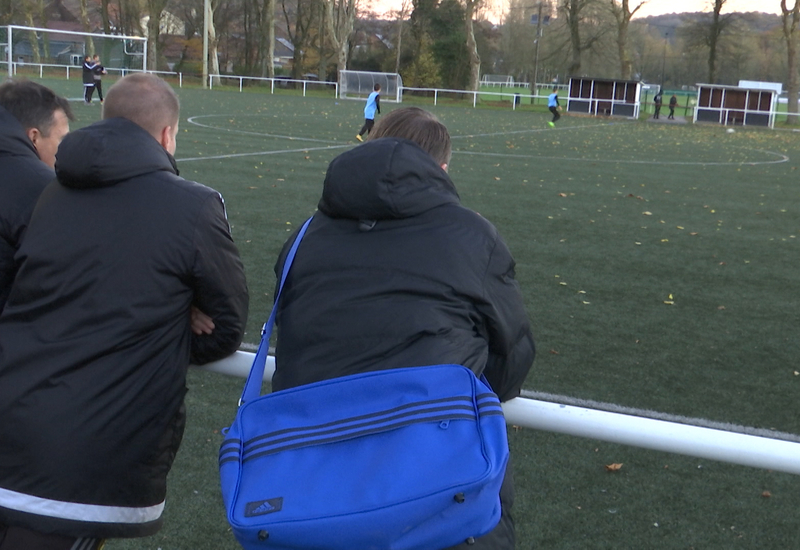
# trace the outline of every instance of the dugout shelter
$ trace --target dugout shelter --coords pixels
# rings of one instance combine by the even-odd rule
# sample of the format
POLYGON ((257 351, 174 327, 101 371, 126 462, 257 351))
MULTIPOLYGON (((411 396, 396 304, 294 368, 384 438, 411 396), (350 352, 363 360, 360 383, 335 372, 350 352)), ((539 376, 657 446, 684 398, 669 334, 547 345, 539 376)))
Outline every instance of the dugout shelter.
POLYGON ((742 126, 747 125, 773 128, 775 120, 775 111, 780 90, 773 87, 761 86, 754 82, 746 83, 740 81, 740 86, 733 86, 706 84, 697 84, 698 88, 696 106, 694 113, 694 122, 707 122, 720 124, 728 126, 742 126))
POLYGON ((572 77, 569 82, 567 104, 567 112, 586 114, 596 116, 619 116, 638 119, 640 106, 641 83, 637 81, 592 78, 586 77, 572 77))

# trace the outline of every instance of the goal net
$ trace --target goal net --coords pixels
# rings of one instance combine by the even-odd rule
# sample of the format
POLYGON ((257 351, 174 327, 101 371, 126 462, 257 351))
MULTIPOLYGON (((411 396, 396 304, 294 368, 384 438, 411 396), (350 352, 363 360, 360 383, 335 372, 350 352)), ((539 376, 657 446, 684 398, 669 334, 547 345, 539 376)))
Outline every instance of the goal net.
POLYGON ((381 84, 381 99, 391 102, 401 102, 402 79, 400 75, 396 73, 388 73, 346 70, 341 70, 339 74, 339 90, 340 98, 347 99, 362 99, 367 97, 374 89, 375 84, 381 84))
POLYGON ((10 25, 6 27, 0 27, 2 59, 10 76, 27 73, 34 70, 40 73, 63 72, 64 67, 82 67, 84 56, 98 54, 103 65, 110 74, 144 70, 146 66, 147 39, 142 37, 102 34, 10 25))
POLYGON ((496 86, 505 86, 514 84, 514 80, 513 76, 509 75, 500 75, 484 74, 481 79, 481 85, 496 86))

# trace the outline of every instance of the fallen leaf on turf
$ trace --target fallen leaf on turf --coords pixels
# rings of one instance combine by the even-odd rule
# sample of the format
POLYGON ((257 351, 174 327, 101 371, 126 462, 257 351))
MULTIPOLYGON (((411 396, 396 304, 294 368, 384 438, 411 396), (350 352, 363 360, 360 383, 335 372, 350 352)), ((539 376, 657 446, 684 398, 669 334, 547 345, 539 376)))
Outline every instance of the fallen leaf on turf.
POLYGON ((565 282, 559 282, 559 285, 563 286, 567 286, 567 283, 565 282))
POLYGON ((772 496, 770 491, 765 490, 765 491, 762 492, 761 496, 765 498, 769 498, 772 496))
POLYGON ((567 194, 562 192, 563 193, 559 193, 558 196, 563 197, 567 197, 567 194))
POLYGON ((716 308, 719 310, 724 310, 726 309, 725 306, 721 305, 716 308))
POLYGON ((800 371, 794 371, 794 375, 796 376, 800 376, 800 371))
POLYGON ((498 181, 500 180, 500 177, 494 177, 495 180, 498 181))
POLYGON ((615 472, 620 471, 623 465, 622 463, 612 463, 614 464, 605 465, 605 470, 608 472, 615 472))
MULTIPOLYGON (((560 353, 554 349, 550 349, 549 353, 556 355, 557 355, 560 353)), ((794 373, 797 374, 797 372, 794 373)))
POLYGON ((644 214, 642 215, 651 216, 652 214, 652 213, 648 211, 646 211, 642 213, 644 214))

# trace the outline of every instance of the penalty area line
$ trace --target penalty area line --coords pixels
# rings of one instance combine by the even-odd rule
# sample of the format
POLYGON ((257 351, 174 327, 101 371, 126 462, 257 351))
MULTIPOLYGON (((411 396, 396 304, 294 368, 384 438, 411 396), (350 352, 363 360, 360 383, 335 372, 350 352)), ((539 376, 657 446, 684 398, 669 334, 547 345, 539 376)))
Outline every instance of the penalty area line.
POLYGON ((335 141, 312 138, 308 138, 257 132, 228 128, 222 128, 200 123, 196 119, 205 117, 218 116, 218 117, 233 116, 234 115, 197 115, 187 119, 188 122, 199 127, 215 130, 246 135, 253 135, 257 136, 284 139, 292 141, 304 141, 322 143, 336 143, 335 141))

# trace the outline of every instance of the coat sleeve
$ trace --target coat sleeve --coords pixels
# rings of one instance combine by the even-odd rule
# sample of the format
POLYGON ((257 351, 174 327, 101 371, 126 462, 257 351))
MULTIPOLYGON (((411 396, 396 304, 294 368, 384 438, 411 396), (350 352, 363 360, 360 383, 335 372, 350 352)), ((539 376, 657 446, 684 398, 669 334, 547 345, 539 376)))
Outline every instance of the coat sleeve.
POLYGON ((191 362, 198 365, 224 358, 237 350, 243 337, 248 313, 249 299, 243 267, 238 251, 231 236, 221 196, 217 194, 208 200, 195 230, 195 256, 193 268, 194 306, 212 318, 215 327, 210 335, 192 335, 191 362))
POLYGON ((506 245, 498 235, 488 263, 488 267, 484 280, 484 300, 477 308, 485 320, 489 341, 489 355, 484 373, 491 386, 502 402, 517 397, 534 360, 535 352, 534 342, 519 286, 515 278, 515 263, 506 245))

